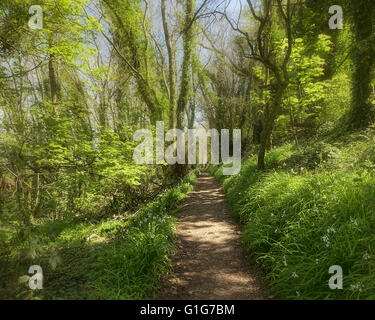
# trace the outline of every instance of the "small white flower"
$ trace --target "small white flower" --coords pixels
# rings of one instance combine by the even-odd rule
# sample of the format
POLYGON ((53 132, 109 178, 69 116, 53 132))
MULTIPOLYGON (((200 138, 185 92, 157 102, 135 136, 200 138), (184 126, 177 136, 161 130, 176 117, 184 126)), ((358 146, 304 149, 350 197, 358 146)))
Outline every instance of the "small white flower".
POLYGON ((365 260, 367 260, 371 259, 371 257, 367 252, 363 255, 363 259, 365 260))
POLYGON ((358 223, 356 219, 354 219, 351 217, 350 219, 351 223, 355 225, 356 226, 358 226, 358 223))
POLYGON ((320 259, 316 258, 316 264, 319 264, 319 260, 320 259))
POLYGON ((336 233, 336 230, 332 227, 328 229, 327 230, 328 235, 330 233, 336 233))
POLYGON ((284 266, 287 266, 286 256, 284 254, 283 261, 284 266))
POLYGON ((358 284, 353 284, 349 287, 354 291, 358 291, 357 290, 360 292, 362 292, 362 290, 364 287, 365 286, 360 283, 356 283, 358 284))
POLYGON ((322 239, 325 243, 326 247, 329 247, 330 246, 329 237, 327 236, 323 236, 322 239))
POLYGON ((298 291, 296 291, 296 295, 299 297, 300 296, 300 292, 298 291))
POLYGON ((293 278, 298 278, 299 277, 296 272, 293 272, 292 275, 293 278))

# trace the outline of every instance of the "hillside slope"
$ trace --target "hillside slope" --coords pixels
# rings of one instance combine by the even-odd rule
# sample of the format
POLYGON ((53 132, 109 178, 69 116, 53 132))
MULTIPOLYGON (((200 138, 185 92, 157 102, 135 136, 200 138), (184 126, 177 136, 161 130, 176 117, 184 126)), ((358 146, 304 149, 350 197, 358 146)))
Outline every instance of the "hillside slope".
POLYGON ((256 155, 244 161, 240 175, 224 177, 220 166, 210 167, 209 171, 222 183, 227 194, 233 212, 244 225, 243 246, 267 272, 267 278, 272 287, 272 291, 276 298, 291 299, 375 299, 375 145, 375 135, 372 127, 364 131, 338 138, 327 138, 322 142, 311 142, 297 147, 289 143, 273 149, 268 153, 266 160, 268 170, 261 172, 256 170, 256 155), (343 271, 343 289, 330 290, 328 280, 334 275, 329 273, 330 266, 339 265, 343 271))

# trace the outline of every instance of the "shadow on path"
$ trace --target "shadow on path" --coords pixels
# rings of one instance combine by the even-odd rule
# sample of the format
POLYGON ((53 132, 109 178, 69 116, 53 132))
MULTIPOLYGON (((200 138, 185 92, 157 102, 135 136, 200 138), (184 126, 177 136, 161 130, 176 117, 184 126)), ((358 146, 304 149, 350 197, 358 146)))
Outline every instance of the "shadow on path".
POLYGON ((176 216, 180 219, 177 229, 177 233, 179 240, 178 251, 173 258, 174 273, 163 284, 158 299, 173 300, 229 299, 238 300, 246 300, 265 299, 266 295, 262 281, 263 275, 255 266, 250 264, 244 255, 241 246, 241 235, 240 226, 230 216, 230 212, 226 202, 224 192, 213 177, 205 173, 197 180, 194 191, 190 193, 181 206, 176 216))

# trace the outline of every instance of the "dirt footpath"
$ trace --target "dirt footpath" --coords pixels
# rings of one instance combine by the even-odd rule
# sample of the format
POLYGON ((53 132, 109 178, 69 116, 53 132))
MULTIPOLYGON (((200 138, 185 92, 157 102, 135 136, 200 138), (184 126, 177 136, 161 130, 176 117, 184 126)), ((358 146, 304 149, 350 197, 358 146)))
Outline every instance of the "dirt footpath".
POLYGON ((190 193, 181 206, 177 216, 180 222, 177 229, 177 234, 179 238, 178 251, 173 258, 174 274, 163 283, 158 299, 173 299, 177 300, 184 299, 225 299, 244 300, 267 299, 267 295, 264 289, 262 273, 253 265, 251 265, 244 255, 241 245, 241 233, 240 226, 230 216, 230 212, 227 205, 224 192, 212 176, 204 173, 197 181, 194 191, 190 193))

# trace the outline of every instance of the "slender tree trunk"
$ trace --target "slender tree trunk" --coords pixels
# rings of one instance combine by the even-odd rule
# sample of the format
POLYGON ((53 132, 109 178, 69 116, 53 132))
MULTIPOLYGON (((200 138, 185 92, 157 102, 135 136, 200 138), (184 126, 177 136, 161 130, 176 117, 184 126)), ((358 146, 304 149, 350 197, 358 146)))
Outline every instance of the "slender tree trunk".
MULTIPOLYGON (((183 48, 184 53, 182 65, 182 72, 180 86, 180 92, 178 101, 177 105, 176 126, 179 129, 184 130, 184 122, 185 114, 190 96, 191 92, 191 78, 193 46, 194 34, 194 24, 192 23, 194 16, 195 0, 186 0, 185 5, 185 18, 183 34, 183 48)), ((183 164, 181 165, 175 165, 174 174, 177 176, 183 176, 188 169, 188 165, 183 164)))
POLYGON ((33 209, 33 215, 35 218, 38 214, 38 211, 40 203, 40 173, 34 173, 32 180, 32 191, 33 209))
POLYGON ((195 82, 194 74, 193 73, 192 78, 193 92, 192 92, 190 101, 189 105, 188 124, 188 128, 190 129, 194 127, 196 111, 196 90, 198 89, 195 82))
POLYGON ((286 87, 286 83, 283 84, 279 84, 275 86, 272 102, 270 107, 266 107, 263 128, 261 135, 259 152, 258 155, 258 170, 265 170, 265 156, 267 148, 269 144, 275 122, 281 110, 282 100, 286 87))
POLYGON ((49 76, 50 86, 51 100, 53 104, 56 104, 58 99, 57 93, 58 89, 57 79, 56 70, 56 64, 54 54, 50 54, 49 63, 49 76))
POLYGON ((191 64, 193 48, 194 28, 193 24, 191 23, 194 15, 195 0, 186 0, 185 13, 185 19, 183 36, 184 40, 184 54, 182 68, 182 73, 180 87, 180 93, 178 102, 177 107, 177 128, 182 129, 184 128, 184 117, 188 102, 191 91, 191 64))
POLYGON ((293 106, 290 101, 290 95, 288 98, 289 112, 290 118, 292 129, 293 136, 296 144, 298 147, 298 138, 297 134, 296 123, 295 119, 294 110, 293 106))
POLYGON ((169 87, 169 126, 171 129, 176 127, 176 83, 175 78, 176 80, 175 69, 175 50, 173 49, 167 21, 166 4, 166 0, 161 0, 161 9, 163 25, 165 40, 167 48, 168 54, 168 65, 169 73, 168 77, 169 87))

